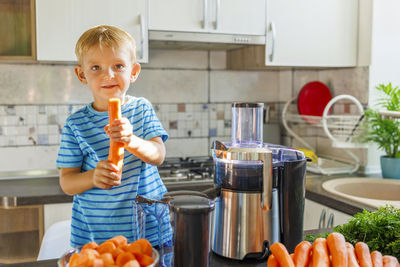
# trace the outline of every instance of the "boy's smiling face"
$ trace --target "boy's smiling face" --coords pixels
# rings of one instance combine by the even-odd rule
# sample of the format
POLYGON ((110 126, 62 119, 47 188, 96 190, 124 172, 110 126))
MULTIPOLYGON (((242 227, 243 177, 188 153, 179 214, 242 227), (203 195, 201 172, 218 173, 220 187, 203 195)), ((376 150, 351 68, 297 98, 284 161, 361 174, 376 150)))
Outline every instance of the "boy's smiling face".
POLYGON ((94 99, 93 108, 99 111, 107 111, 108 107, 108 99, 113 98, 120 98, 122 103, 131 83, 135 81, 140 71, 140 65, 136 63, 132 62, 132 56, 130 50, 122 46, 114 48, 97 46, 89 49, 84 55, 82 59, 82 64, 75 67, 75 72, 81 82, 88 85, 93 95, 94 99))

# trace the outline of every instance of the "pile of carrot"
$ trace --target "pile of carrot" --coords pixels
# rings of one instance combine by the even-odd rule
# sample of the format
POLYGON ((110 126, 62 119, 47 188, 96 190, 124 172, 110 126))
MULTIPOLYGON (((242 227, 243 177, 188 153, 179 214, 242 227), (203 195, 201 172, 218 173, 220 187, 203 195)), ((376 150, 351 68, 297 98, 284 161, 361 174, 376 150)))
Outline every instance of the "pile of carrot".
POLYGON ((317 238, 312 244, 307 241, 303 241, 298 244, 291 255, 283 244, 278 242, 271 245, 270 250, 272 254, 268 257, 267 266, 270 267, 331 267, 400 267, 400 265, 396 257, 388 255, 383 255, 378 251, 370 252, 368 245, 363 242, 359 242, 354 245, 346 241, 344 236, 337 232, 333 232, 326 238, 317 238))
POLYGON ((80 253, 73 254, 70 258, 68 266, 71 267, 142 267, 151 265, 155 261, 152 257, 152 246, 147 239, 139 239, 132 243, 128 243, 126 237, 119 235, 104 242, 99 245, 95 242, 89 242, 82 247, 80 253))

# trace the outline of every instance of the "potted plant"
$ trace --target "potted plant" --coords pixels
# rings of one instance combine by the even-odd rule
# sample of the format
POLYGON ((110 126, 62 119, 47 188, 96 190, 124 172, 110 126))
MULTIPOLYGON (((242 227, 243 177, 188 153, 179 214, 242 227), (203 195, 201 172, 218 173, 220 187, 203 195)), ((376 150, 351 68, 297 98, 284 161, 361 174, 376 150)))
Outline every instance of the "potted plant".
POLYGON ((368 142, 372 142, 377 144, 379 148, 385 151, 385 155, 381 156, 380 162, 381 164, 382 176, 385 178, 391 178, 400 179, 400 120, 394 116, 389 116, 385 115, 383 108, 390 112, 400 112, 400 90, 398 86, 394 87, 390 84, 380 84, 375 88, 379 91, 383 93, 383 97, 379 99, 377 105, 379 106, 380 110, 370 108, 365 111, 364 130, 360 137, 361 137, 361 141, 368 142))

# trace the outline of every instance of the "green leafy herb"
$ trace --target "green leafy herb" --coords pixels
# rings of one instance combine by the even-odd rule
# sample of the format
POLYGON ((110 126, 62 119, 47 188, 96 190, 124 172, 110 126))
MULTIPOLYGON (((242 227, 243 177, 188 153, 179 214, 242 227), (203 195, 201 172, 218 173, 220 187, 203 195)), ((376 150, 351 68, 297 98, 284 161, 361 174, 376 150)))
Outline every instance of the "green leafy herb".
MULTIPOLYGON (((371 252, 375 250, 379 251, 384 255, 391 255, 400 259, 400 210, 391 206, 385 206, 376 211, 372 212, 365 210, 362 212, 358 213, 345 224, 334 227, 333 231, 342 233, 347 241, 354 245, 360 241, 365 242, 369 247, 371 252)), ((313 235, 307 235, 305 239, 311 242, 320 237, 324 237, 326 238, 329 233, 323 233, 325 234, 313 235)))
MULTIPOLYGON (((387 157, 396 158, 400 158, 400 120, 382 117, 379 111, 375 109, 370 108, 365 111, 365 119, 361 128, 364 129, 358 138, 357 138, 359 142, 369 142, 376 143, 380 149, 384 150, 387 157)), ((384 95, 379 99, 377 104, 381 107, 385 108, 388 111, 400 111, 400 88, 389 83, 388 85, 380 84, 375 88, 384 95)))

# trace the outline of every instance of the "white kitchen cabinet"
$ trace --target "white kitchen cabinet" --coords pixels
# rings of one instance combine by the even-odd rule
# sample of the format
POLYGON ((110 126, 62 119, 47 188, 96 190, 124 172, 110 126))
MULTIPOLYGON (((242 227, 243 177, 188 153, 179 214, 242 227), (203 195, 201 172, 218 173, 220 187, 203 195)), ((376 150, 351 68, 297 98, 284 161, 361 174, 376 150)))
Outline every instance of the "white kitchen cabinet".
POLYGON ((358 8, 359 0, 328 0, 324 1, 316 0, 267 0, 266 5, 267 15, 267 39, 265 49, 265 66, 302 66, 325 67, 348 67, 357 65, 358 29, 358 8))
POLYGON ((251 0, 247 1, 235 0, 194 0, 190 1, 182 0, 172 0, 168 1, 162 0, 150 0, 149 13, 149 30, 171 31, 192 32, 209 32, 231 34, 265 35, 266 28, 265 25, 265 0, 251 0))
POLYGON ((72 203, 61 203, 57 204, 48 204, 44 205, 44 232, 46 232, 51 225, 57 222, 63 221, 66 220, 71 220, 72 214, 72 203))
POLYGON ((89 28, 101 24, 107 24, 119 27, 130 33, 136 39, 137 57, 138 62, 148 62, 148 5, 147 0, 118 0, 114 1, 102 0, 36 0, 36 22, 37 44, 37 59, 40 61, 76 61, 75 50, 75 45, 81 34, 89 28))
POLYGON ((348 221, 352 216, 348 214, 339 211, 313 201, 307 199, 305 200, 304 223, 304 230, 309 230, 325 228, 331 228, 348 222, 348 221))

